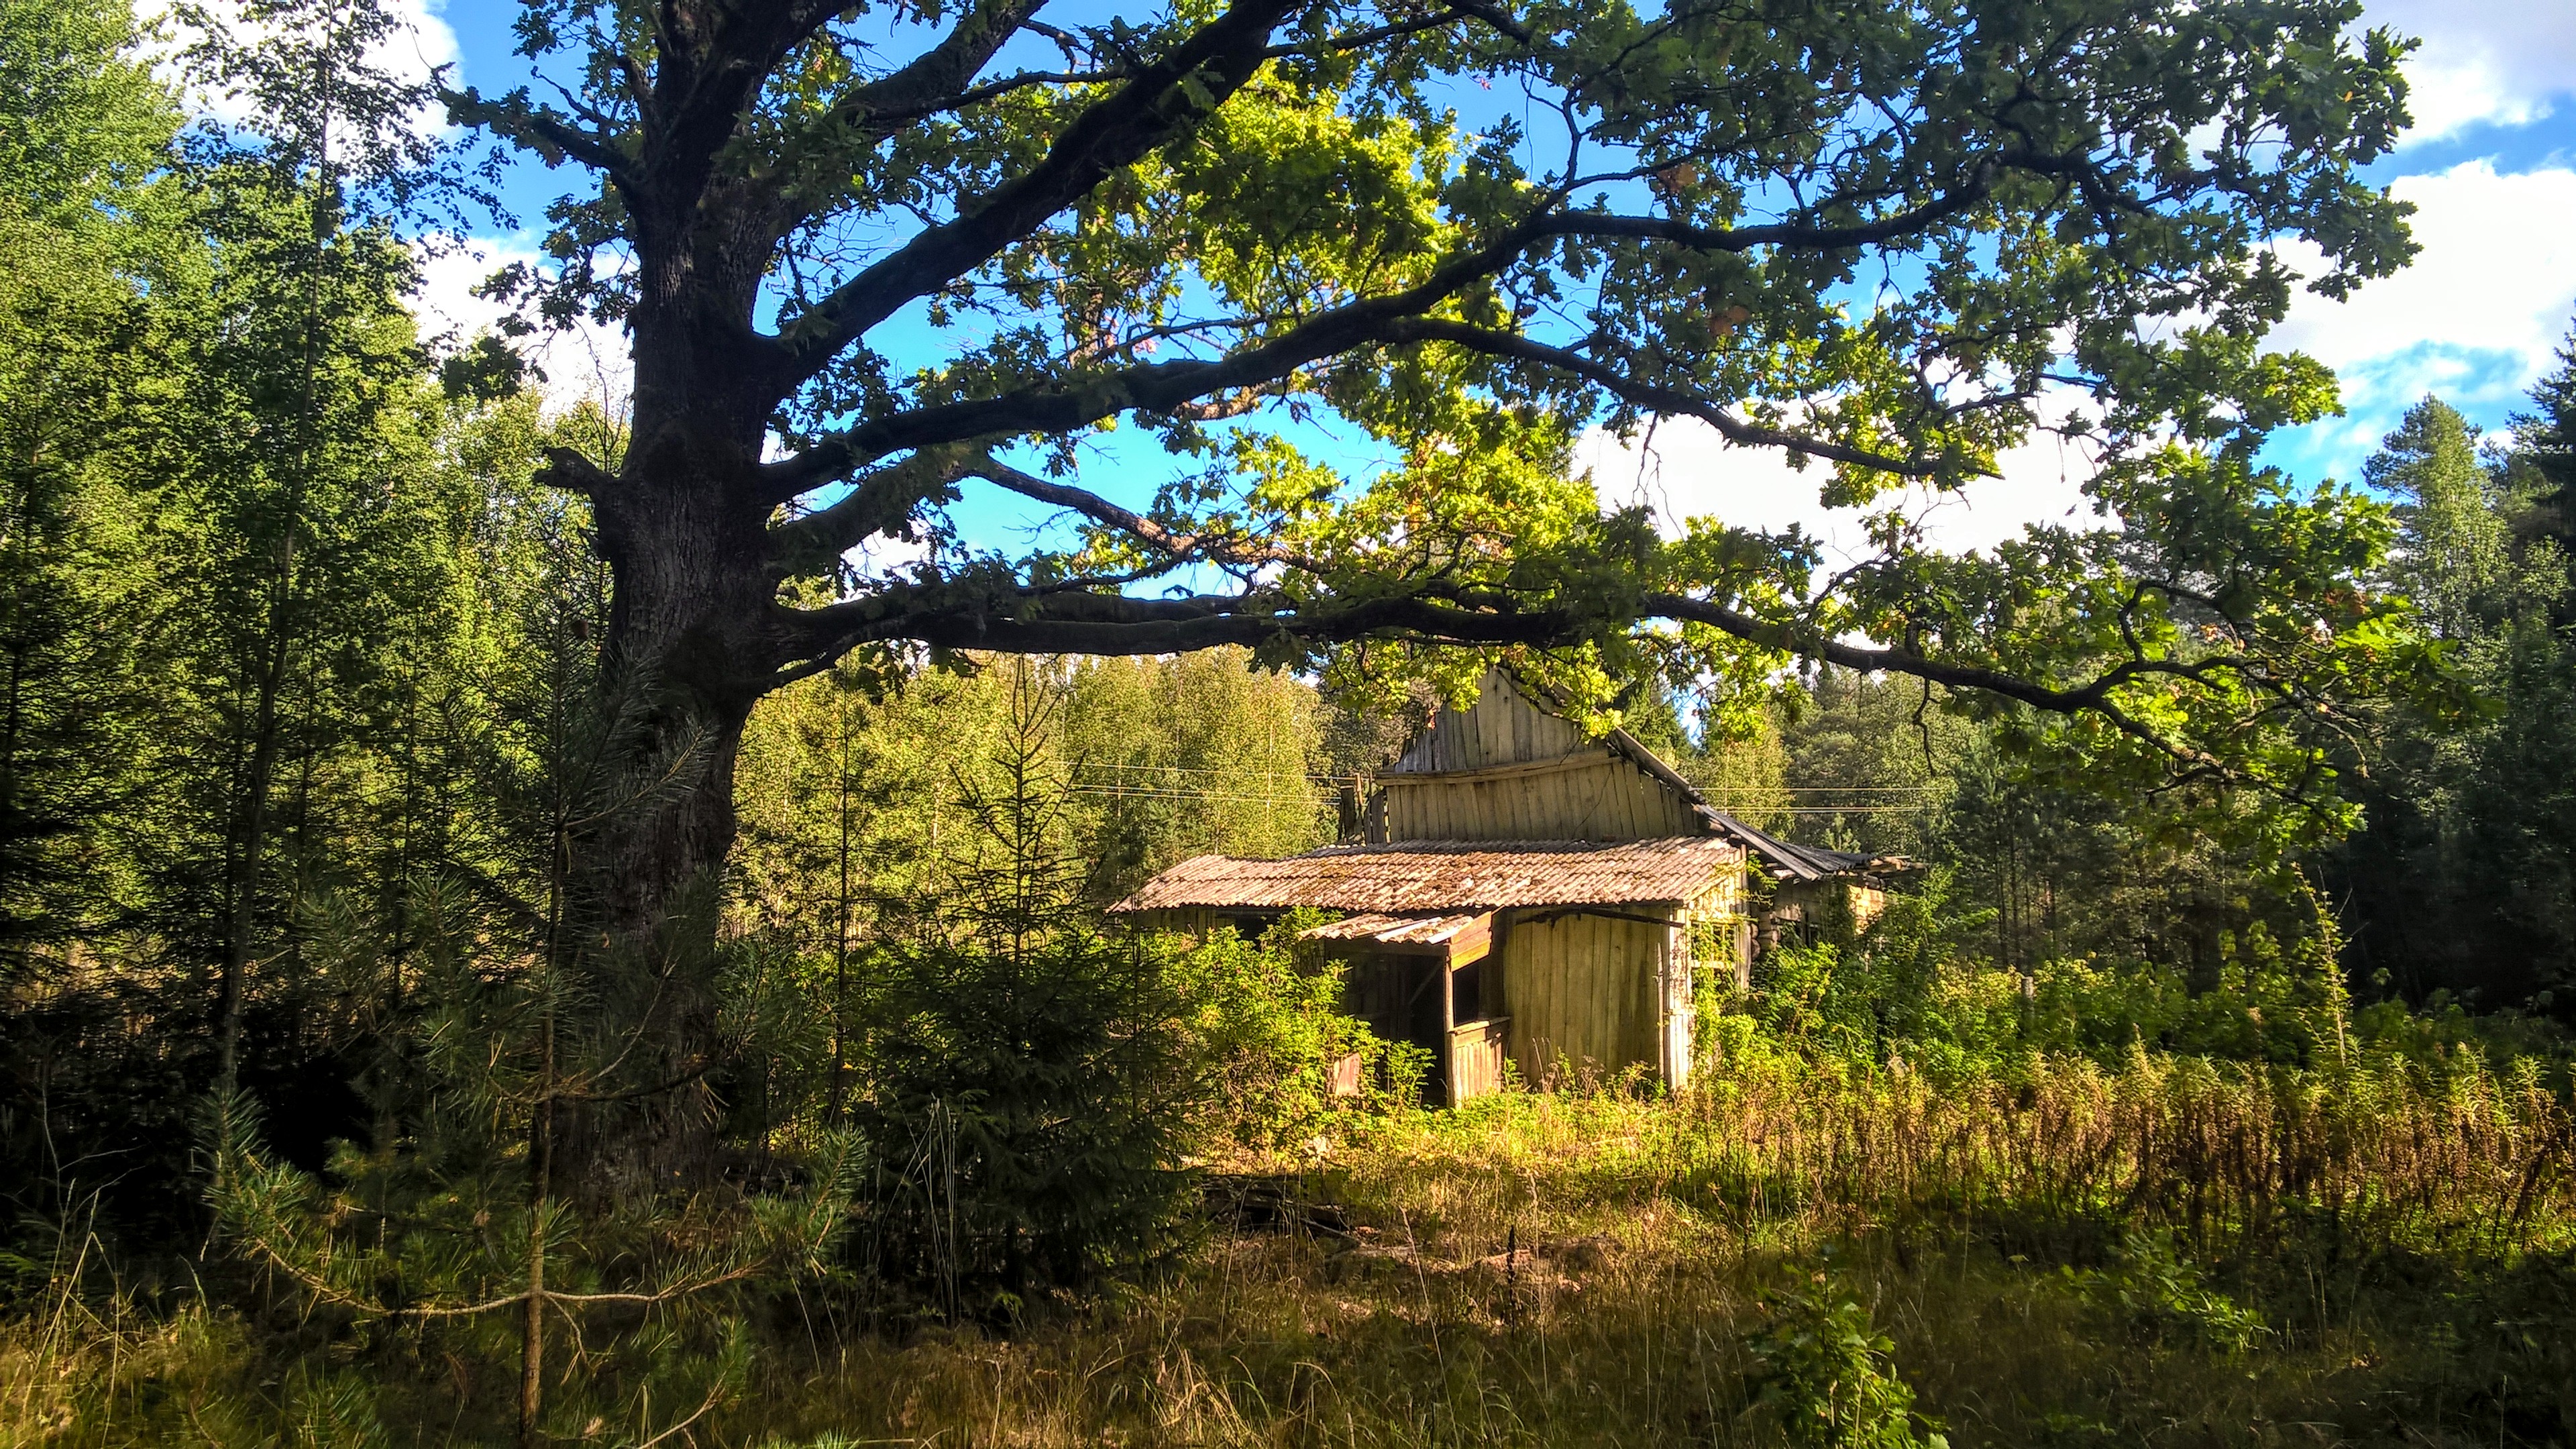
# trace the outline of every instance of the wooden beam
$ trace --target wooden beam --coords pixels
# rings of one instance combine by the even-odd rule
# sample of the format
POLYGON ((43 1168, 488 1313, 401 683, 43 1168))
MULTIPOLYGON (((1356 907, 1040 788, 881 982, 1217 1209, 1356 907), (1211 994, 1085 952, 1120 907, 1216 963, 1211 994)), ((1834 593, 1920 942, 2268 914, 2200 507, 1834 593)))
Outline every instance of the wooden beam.
POLYGON ((1463 770, 1428 772, 1389 772, 1378 775, 1374 782, 1382 786, 1404 784, 1469 784, 1487 781, 1541 775, 1592 767, 1613 762, 1617 758, 1609 750, 1594 748, 1547 760, 1525 762, 1463 770))

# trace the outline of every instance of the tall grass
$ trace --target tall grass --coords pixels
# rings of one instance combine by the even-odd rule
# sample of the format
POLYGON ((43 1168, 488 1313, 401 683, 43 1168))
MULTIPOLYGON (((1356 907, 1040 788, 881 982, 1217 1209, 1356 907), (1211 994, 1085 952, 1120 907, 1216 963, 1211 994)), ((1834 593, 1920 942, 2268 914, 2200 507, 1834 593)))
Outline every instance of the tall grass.
POLYGON ((1557 1204, 1658 1202, 1727 1229, 1848 1233, 1932 1216, 1958 1222, 1996 1214, 2178 1227, 2209 1252, 2256 1247, 2291 1227, 2326 1230, 2357 1243, 2506 1255, 2569 1245, 2576 1205, 2576 1115, 2528 1069, 2499 1074, 2470 1063, 2437 1077, 2393 1057, 2317 1072, 2141 1054, 2118 1070, 2080 1059, 2041 1059, 2013 1079, 1940 1084, 1902 1068, 1865 1074, 1780 1053, 1750 1051, 1669 1103, 1621 1093, 1498 1096, 1457 1114, 1396 1117, 1363 1136, 1374 1158, 1400 1174, 1478 1168, 1507 1173, 1557 1204))
MULTIPOLYGON (((1889 1341, 1886 1354, 1856 1349, 1956 1445, 2539 1445, 2576 1430, 2576 1125, 2537 1071, 2366 1053, 2314 1070, 2136 1053, 2125 1063, 2038 1057, 1998 1076, 1945 1082, 1903 1065, 1808 1055, 1728 1027, 1719 1061, 1679 1098, 1624 1088, 1501 1095, 1455 1113, 1376 1111, 1346 1116, 1314 1143, 1222 1164, 1275 1175, 1295 1199, 1338 1205, 1348 1231, 1245 1232, 1218 1222, 1128 1283, 1088 1298, 1032 1301, 1016 1324, 979 1326, 884 1315, 839 1288, 797 1284, 732 1331, 746 1351, 669 1326, 670 1383, 604 1355, 576 1372, 646 1376, 593 1396, 611 1407, 565 1442, 640 1446, 710 1403, 664 1444, 1463 1446, 1565 1444, 1770 1446, 1804 1441, 1775 1402, 1780 1348, 1810 1322, 1889 1341), (681 1369, 719 1350, 745 1355, 721 1403, 681 1369)), ((250 1322, 200 1305, 163 1319, 137 1314, 92 1270, 67 1261, 44 1308, 0 1331, 1 1444, 471 1443, 507 1435, 507 1346, 417 1329, 369 1340, 316 1323, 250 1322)))

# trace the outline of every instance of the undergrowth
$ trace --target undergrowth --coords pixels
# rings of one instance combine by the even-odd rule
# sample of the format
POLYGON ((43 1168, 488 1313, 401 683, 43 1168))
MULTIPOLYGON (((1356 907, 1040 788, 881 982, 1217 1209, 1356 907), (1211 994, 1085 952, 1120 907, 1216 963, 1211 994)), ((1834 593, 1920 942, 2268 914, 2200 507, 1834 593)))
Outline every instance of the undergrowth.
MULTIPOLYGON (((1679 1100, 1630 1093, 1506 1094, 1455 1113, 1385 1111, 1345 1118, 1324 1142, 1230 1163, 1303 1207, 1257 1230, 1220 1220, 1119 1287, 1031 1300, 1013 1322, 944 1322, 896 1313, 860 1285, 792 1285, 721 1315, 640 1323, 598 1352, 576 1349, 560 1443, 689 1444, 1795 1445, 2561 1443, 2576 1420, 2576 1249, 2566 1106, 2535 1082, 2464 1070, 2439 1079, 2392 1062, 2330 1074, 2141 1058, 2120 1071, 2064 1060, 2015 1080, 1936 1091, 1919 1071, 1862 1072, 1744 1045, 1679 1100)), ((431 1444, 505 1439, 513 1364, 506 1340, 419 1321, 361 1335, 242 1290, 150 1315, 90 1264, 65 1259, 0 1349, 6 1444, 431 1444)))

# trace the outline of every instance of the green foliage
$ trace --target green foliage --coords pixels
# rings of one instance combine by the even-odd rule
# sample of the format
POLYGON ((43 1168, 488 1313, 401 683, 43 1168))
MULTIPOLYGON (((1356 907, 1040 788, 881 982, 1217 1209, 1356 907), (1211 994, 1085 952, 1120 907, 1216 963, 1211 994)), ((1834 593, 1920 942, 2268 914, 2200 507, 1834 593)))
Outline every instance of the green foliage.
POLYGON ((1851 943, 1784 944, 1762 956, 1749 996, 1720 990, 1706 1002, 1716 1013, 1740 1013, 1765 1039, 1866 1072, 1892 1067, 1923 1072, 1939 1083, 1960 1083, 2014 1076, 2046 1058, 2080 1057, 2116 1069, 2142 1052, 2333 1070, 2382 1039, 2355 1028, 2342 979, 2340 931, 2313 895, 2308 927, 2285 942, 2258 920, 2240 938, 2222 931, 2218 959, 2205 974, 2141 958, 2057 958, 2015 972, 1976 951, 1988 914, 1956 899, 1954 873, 1940 869, 1894 899, 1872 927, 1851 943))
MULTIPOLYGON (((393 12, 289 2, 190 59, 252 107, 246 128, 178 137, 180 111, 116 5, 0 0, 0 1435, 375 1444, 498 1433, 526 1360, 529 1436, 747 1442, 779 1364, 879 1367, 898 1350, 852 1326, 927 1305, 935 1355, 975 1344, 977 1320, 1119 1338, 1101 1415, 1128 1438, 1229 1438, 1261 1412, 1212 1409, 1282 1346, 1281 1439, 1333 1438, 1320 1364, 1378 1375, 1392 1409, 1342 1438, 1561 1439, 1564 1301, 1656 1303, 1668 1267, 1696 1272, 1857 1223, 2131 1231, 2037 1312, 2090 1314, 2125 1352, 2290 1352, 2259 1253, 2541 1254, 2566 1240, 2566 1037, 2528 1012, 2469 1011, 2461 958, 2532 964, 2530 985, 2573 961, 2568 612, 2553 483, 2572 383, 2554 374, 2507 452, 2428 401, 2367 475, 2375 494, 2310 489, 2253 467, 2264 431, 2332 407, 2330 380, 2305 360, 2263 353, 2288 280, 2246 258, 2284 234, 2316 238, 2353 282, 2403 253, 2400 213, 2350 169, 2382 152, 2395 116, 2394 43, 2312 4, 1313 14, 1222 97, 1191 70, 1172 93, 1206 114, 1104 171, 916 313, 967 344, 920 365, 855 348, 777 414, 790 445, 910 408, 991 409, 1030 390, 1113 401, 1016 435, 1069 467, 1087 430, 1129 423, 1157 436, 1181 470, 1150 504, 1152 530, 1087 513, 1077 543, 1000 558, 962 546, 944 513, 967 477, 887 452, 854 495, 929 555, 893 581, 838 571, 846 521, 788 507, 755 604, 764 642, 905 591, 999 643, 1209 623, 1246 647, 1137 661, 868 649, 821 670, 847 628, 778 661, 734 661, 741 740, 684 709, 680 674, 604 650, 643 578, 612 573, 593 530, 632 491, 541 482, 626 469, 625 420, 516 390, 498 338, 433 357, 400 305, 415 259, 397 232, 431 157, 408 109, 423 98, 372 68, 393 12), (1157 868, 1199 851, 1283 854, 1333 834, 1333 779, 1501 653, 1627 724, 1733 808, 1827 843, 1898 849, 1932 864, 1869 931, 1782 948, 1747 993, 1703 983, 1709 1072, 1649 1105, 1619 1090, 1413 1111, 1426 1054, 1370 1038, 1295 943, 1128 937, 1094 913, 1157 868), (1811 543, 1704 520, 1674 539, 1641 512, 1603 512, 1574 444, 1641 419, 1639 385, 1815 442, 1909 455, 1952 480, 2035 425, 2019 391, 2069 368, 2103 381, 2103 525, 2040 529, 1976 559, 1926 553, 1902 516, 1883 517, 1884 556, 1814 598, 1811 543), (1441 87, 1492 75, 1589 99, 1578 123, 1640 166, 1660 226, 1733 226, 1785 191, 1865 197, 1803 218, 1842 227, 2029 144, 2090 154, 2117 112, 2101 180, 2181 188, 2121 237, 2006 164, 1909 249, 1883 253, 1921 285, 1862 310, 1835 305, 1869 248, 1679 246, 1531 220, 1545 168, 1508 122, 1470 135, 1441 87), (1308 1180, 1403 1181, 1269 1332, 1127 1309, 1254 1260, 1194 1255, 1193 1171, 1297 1163, 1308 1180), (634 933, 582 851, 697 780, 735 791, 744 848, 634 933), (1415 287, 1498 244, 1399 334, 1349 338, 1218 400, 1137 403, 1152 350, 1270 349, 1349 300, 1415 287), (2394 995, 2353 1011, 2338 956, 2347 952, 2283 858, 2351 820, 2336 794, 2369 770, 2387 906, 2352 952, 2394 995), (1786 681, 1785 657, 1864 637, 2104 700, 2068 721, 1842 670, 1786 681), (1607 1203, 1638 1214, 1631 1238, 1680 1245, 1615 1291, 1552 1293, 1593 1250, 1537 1223, 1607 1203), (1624 381, 1592 394, 1488 333, 1544 327, 1569 287, 1601 298, 1585 365, 1624 381), (1255 629, 1205 598, 1148 598, 1176 558, 1250 589, 1255 629), (1321 407, 1383 454, 1365 478, 1298 445, 1321 407), (2005 134, 1987 88, 2001 80, 2053 96, 2005 134), (1030 1310, 1120 1279, 1117 1307, 1078 1316, 1030 1310), (1371 716, 1265 664, 1312 664, 1371 716), (1981 406, 1925 391, 1934 374, 2001 391, 1981 406), (1355 1099, 1332 1095, 1333 1064, 1366 1064, 1355 1099)), ((1106 93, 1091 83, 1005 86, 936 126, 852 147, 830 93, 953 12, 836 13, 868 46, 813 41, 742 113, 741 156, 767 156, 839 216, 984 192, 1106 93)), ((1855 1273, 1780 1288, 1749 1342, 1717 1330, 1682 1378, 1668 1323, 1610 1376, 1652 1404, 1703 1404, 1753 1362, 1778 1427, 1802 1445, 1935 1443, 1940 1364, 1904 1376, 1855 1273)), ((589 269, 629 214, 576 201, 558 211, 556 300, 611 312, 638 273, 589 269)), ((2536 1276, 2485 1316, 2499 1352, 2545 1376, 2563 1356, 2536 1276)), ((1134 17, 1065 38, 1120 75, 1200 17, 1134 17)), ((539 4, 533 50, 635 17, 539 4)), ((1837 499, 1893 498, 1888 460, 1837 463, 1837 499)), ((829 259, 791 239, 791 348, 819 302, 801 270, 829 259)), ((1711 1407, 1639 1438, 1723 1437, 1738 1419, 1711 1407)))
POLYGON ((1042 1286, 1088 1287, 1103 1273, 1131 1272, 1162 1250, 1178 1220, 1186 1178, 1176 1170, 1189 1082, 1177 1008, 1156 958, 1140 943, 1066 930, 1012 951, 931 943, 870 952, 880 997, 872 1004, 866 1086, 850 1113, 879 1165, 860 1224, 881 1272, 929 1291, 944 1311, 1007 1317, 1042 1286))
POLYGON ((2576 702, 2576 662, 2567 631, 2572 612, 2562 490, 2564 434, 2553 430, 2576 374, 2574 361, 2541 380, 2510 444, 2486 443, 2448 406, 2428 397, 2385 442, 2368 473, 2399 499, 2405 530, 2383 586, 2418 599, 2477 698, 2475 710, 2449 714, 2397 707, 2367 715, 2370 828, 2330 859, 2329 889, 2352 902, 2355 978, 2378 992, 2424 1003, 2436 990, 2467 996, 2485 1009, 2522 1008, 2572 1019, 2541 1000, 2576 996, 2576 894, 2576 815, 2569 811, 2565 783, 2576 765, 2559 722, 2576 702))
POLYGON ((2263 1315, 2206 1286, 2200 1265, 2179 1254, 2171 1232, 2125 1229, 2108 1268, 2078 1270, 2070 1266, 2061 1270, 2067 1286, 2126 1331, 2153 1339, 2180 1338, 2226 1354, 2245 1354, 2270 1334, 2263 1315))
POLYGON ((320 923, 355 911, 399 938, 415 871, 492 864, 447 828, 478 813, 470 801, 471 615, 493 603, 477 576, 482 534, 512 513, 484 473, 440 457, 445 435, 477 424, 432 394, 401 294, 413 276, 410 254, 381 229, 349 228, 317 177, 176 137, 179 107, 155 78, 121 6, 11 4, 0 11, 8 116, 0 124, 0 233, 14 264, 0 281, 0 428, 9 460, 0 644, 15 691, 0 732, 0 940, 8 990, 6 1146, 16 1204, 47 1218, 103 1186, 112 1233, 203 1235, 185 1120, 192 1104, 236 1058, 285 1151, 309 1168, 364 1117, 351 1062, 377 1055, 364 1027, 381 994, 342 995, 310 948, 320 923))
POLYGON ((1267 1150, 1312 1133, 1332 1110, 1330 1064, 1347 1052, 1375 1061, 1386 1049, 1339 1009, 1339 974, 1294 959, 1295 916, 1259 944, 1222 931, 1206 940, 1107 934, 1081 901, 1092 871, 1075 847, 1094 827, 1063 751, 1085 722, 1085 676, 1013 659, 991 671, 1003 693, 982 760, 951 761, 953 835, 935 869, 936 904, 868 937, 853 974, 866 983, 852 1022, 862 1041, 850 1119, 873 1145, 878 1174, 864 1221, 878 1268, 931 1294, 944 1312, 1010 1315, 1042 1286, 1086 1286, 1105 1274, 1129 1274, 1171 1247, 1188 1181, 1178 1164, 1193 1151, 1267 1150))
MULTIPOLYGON (((900 901, 940 891, 939 878, 974 833, 958 802, 960 782, 989 760, 1006 731, 1016 663, 971 655, 940 669, 863 659, 765 700, 747 728, 738 775, 745 838, 735 857, 742 892, 735 919, 825 949, 903 915, 900 901)), ((1065 793, 1060 809, 1066 850, 1084 859, 1078 893, 1104 905, 1179 859, 1199 852, 1265 856, 1294 853, 1331 839, 1332 795, 1313 778, 1326 767, 1326 732, 1351 726, 1303 680, 1256 670, 1243 650, 1218 650, 1166 660, 1053 659, 1033 663, 1058 697, 1046 751, 1065 793)))
POLYGON ((857 638, 1144 654, 1229 642, 1389 704, 1421 685, 1453 695, 1502 654, 1609 722, 1641 681, 1709 690, 1732 734, 1791 658, 1987 681, 2013 744, 2107 790, 2226 779, 2305 808, 2206 813, 2275 854, 2353 822, 2334 790, 2337 709, 2354 700, 2441 695, 2444 664, 2399 605, 2362 587, 2393 535, 2381 501, 2259 467, 2265 437, 2338 406, 2326 368, 2263 345, 2301 283, 2265 248, 2296 235, 2328 259, 2307 286, 2337 297, 2407 260, 2406 206, 2359 179, 2405 128, 2402 37, 2355 26, 2359 0, 1790 7, 1540 5, 1417 16, 1399 6, 1163 7, 1071 27, 985 10, 799 11, 774 34, 709 30, 688 54, 636 45, 643 9, 535 0, 519 28, 524 56, 569 89, 459 93, 456 118, 588 179, 555 210, 548 265, 515 268, 506 288, 552 318, 628 318, 648 373, 643 435, 727 439, 728 464, 654 444, 599 499, 618 538, 690 538, 717 513, 739 550, 716 576, 635 558, 626 587, 674 592, 620 619, 687 620, 634 645, 655 658, 701 626, 731 641, 697 687, 715 714, 831 664, 857 638), (1603 506, 1572 461, 1589 428, 1630 436, 1654 419, 1692 420, 1818 469, 1823 500, 1872 507, 1873 554, 1820 589, 1813 538, 1603 506), (1917 499, 1975 492, 2006 450, 2051 432, 2105 456, 2091 520, 2052 524, 1970 557, 1925 548, 1917 499), (964 538, 964 490, 989 486, 1072 511, 1078 527, 1020 550, 964 538), (1070 482, 1094 441, 1120 428, 1146 435, 1151 491, 1115 504, 1070 482), (1041 34, 1070 69, 972 85, 909 109, 883 103, 957 64, 976 75, 1041 34), (726 74, 740 132, 719 143, 666 74, 726 74), (916 567, 866 576, 843 561, 875 539, 934 543, 916 567), (1467 98, 1501 79, 1564 124, 1547 132, 1467 98), (842 238, 878 224, 905 238, 903 263, 867 271, 842 238), (765 470, 773 494, 705 494, 722 467, 765 470), (1313 447, 1317 422, 1363 442, 1361 467, 1313 447), (644 276, 670 276, 690 299, 641 301, 644 276), (916 227, 919 210, 983 217, 961 230, 916 227), (2063 387, 2099 401, 2076 415, 2040 405, 2063 387), (876 336, 899 315, 929 334, 876 336))
POLYGON ((2455 410, 2431 396, 2414 406, 2363 469, 2368 484, 2399 497, 2400 552, 2391 569, 2394 579, 2426 617, 2437 637, 2464 642, 2493 632, 2494 626, 2512 610, 2515 562, 2509 554, 2510 531, 2492 491, 2494 482, 2477 457, 2475 432, 2455 410))
MULTIPOLYGON (((1402 1044, 1384 1043, 1342 1010, 1342 972, 1330 964, 1301 960, 1293 949, 1295 932, 1315 922, 1314 912, 1291 912, 1257 943, 1221 929, 1199 944, 1161 943, 1163 970, 1180 1010, 1193 1064, 1193 1130, 1211 1145, 1274 1151, 1311 1138, 1343 1108, 1361 1110, 1386 1105, 1371 1098, 1383 1082, 1404 1080, 1392 1054, 1402 1044), (1332 1064, 1351 1053, 1362 1057, 1362 1094, 1357 1101, 1340 1105, 1332 1095, 1332 1064)), ((1392 1100, 1410 1100, 1400 1086, 1392 1100)))
POLYGON ((116 828, 146 780, 132 758, 150 740, 153 597, 149 508, 131 472, 128 450, 151 430, 157 396, 178 381, 150 353, 165 336, 155 288, 187 285, 188 235, 177 185, 153 174, 176 125, 175 108, 125 52, 133 41, 131 20, 119 5, 12 3, 0 6, 0 93, 14 98, 0 130, 0 252, 11 259, 0 284, 0 566, 0 663, 10 684, 0 747, 0 971, 22 975, 31 953, 105 930, 135 898, 143 853, 116 828))
POLYGON ((1894 1371, 1892 1342, 1872 1329, 1869 1313, 1830 1272, 1817 1272, 1806 1282, 1780 1285, 1764 1296, 1765 1320, 1749 1338, 1748 1350, 1758 1366, 1756 1403, 1775 1416, 1788 1442, 1800 1449, 1947 1449, 1942 1424, 1915 1411, 1916 1392, 1894 1371))
POLYGON ((867 1223, 878 1270, 931 1291, 942 1312, 1011 1317, 1039 1287, 1085 1287, 1103 1273, 1134 1269, 1165 1246, 1186 1182, 1177 1169, 1188 1078, 1181 1000, 1148 942, 1106 935, 1076 903, 1083 865, 1071 853, 1070 788, 1058 749, 1065 697, 1059 682, 1026 660, 1010 660, 990 754, 957 766, 952 804, 967 830, 952 847, 944 897, 910 932, 872 945, 865 1074, 850 1115, 880 1163, 867 1223))

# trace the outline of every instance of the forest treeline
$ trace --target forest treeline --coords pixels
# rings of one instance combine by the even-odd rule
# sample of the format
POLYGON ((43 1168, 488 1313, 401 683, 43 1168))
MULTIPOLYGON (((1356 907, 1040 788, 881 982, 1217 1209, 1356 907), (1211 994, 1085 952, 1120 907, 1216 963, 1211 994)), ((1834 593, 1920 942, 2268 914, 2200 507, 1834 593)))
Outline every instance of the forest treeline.
MULTIPOLYGON (((1235 649, 1143 660, 874 652, 785 688, 759 706, 734 761, 739 842, 717 900, 721 1055, 636 1087, 618 1078, 666 975, 597 972, 571 842, 651 788, 606 762, 632 744, 601 645, 615 601, 582 498, 535 482, 552 450, 613 464, 625 439, 611 405, 551 406, 500 338, 426 337, 405 305, 420 253, 370 195, 363 147, 333 164, 193 128, 109 0, 0 0, 0 1182, 0 1306, 64 1291, 67 1254, 114 1261, 121 1293, 211 1292, 357 1324, 527 1310, 465 1328, 480 1353, 518 1332, 537 1380, 549 1307, 675 1303, 786 1272, 843 1292, 863 1278, 946 1315, 1005 1317, 1043 1291, 1156 1260, 1187 1235, 1182 1161, 1299 1142, 1332 1109, 1323 1064, 1349 1050, 1373 1056, 1367 1110, 1397 1110, 1416 1062, 1364 1034, 1282 943, 1136 941, 1105 926, 1098 909, 1187 854, 1292 854, 1344 834, 1352 782, 1388 760, 1431 702, 1360 711, 1235 649), (634 1098, 690 1090, 734 1192, 641 1210, 601 1184, 623 1159, 591 1151, 634 1098)), ((2368 465, 2397 529, 2376 589, 2412 600, 2461 681, 2458 709, 2392 704, 2352 722, 2341 770, 2357 827, 2283 854, 2276 835, 2209 824, 2274 808, 2261 797, 2100 795, 2054 773, 2011 719, 1918 684, 1812 672, 1706 729, 1698 701, 1641 685, 1622 717, 1725 809, 1792 838, 1906 856, 1919 866, 1880 936, 1782 953, 1754 999, 1711 1001, 1712 1051, 1831 1039, 1848 1063, 2086 1060, 2105 1072, 2147 1048, 2255 1068, 2319 1069, 2353 999, 2419 1056, 2559 1062, 2576 996, 2576 366, 2571 347, 2506 436, 2487 438, 2428 397, 2368 465)), ((656 1380, 715 1395, 746 1353, 738 1313, 675 1368, 634 1349, 656 1380)))

